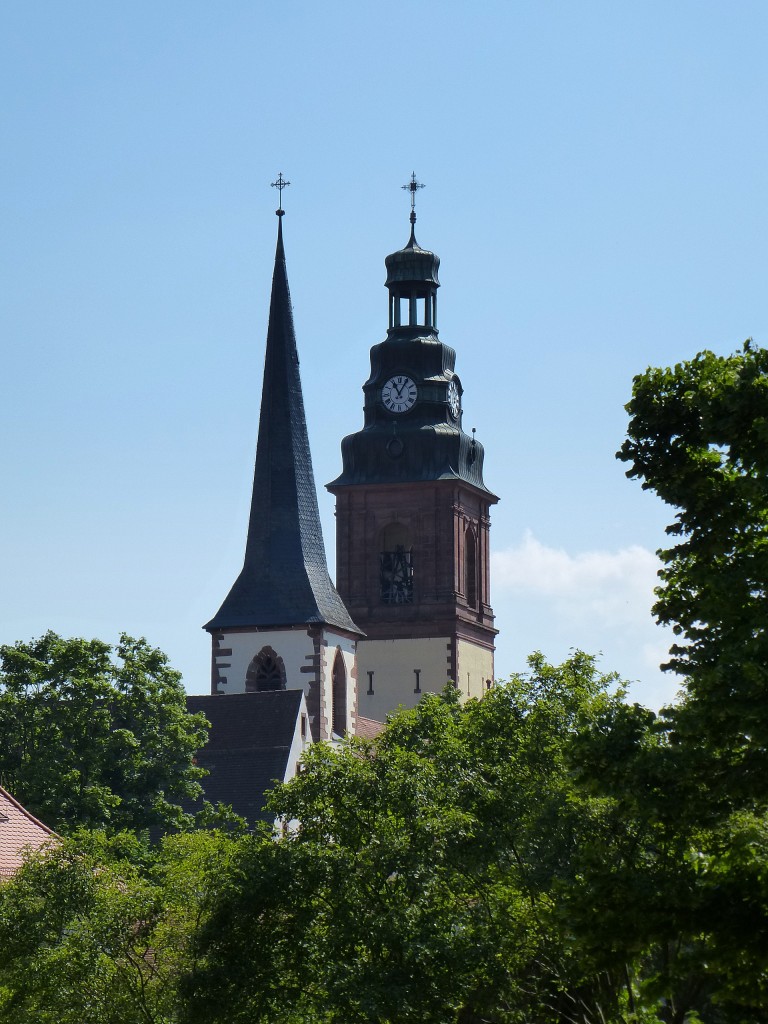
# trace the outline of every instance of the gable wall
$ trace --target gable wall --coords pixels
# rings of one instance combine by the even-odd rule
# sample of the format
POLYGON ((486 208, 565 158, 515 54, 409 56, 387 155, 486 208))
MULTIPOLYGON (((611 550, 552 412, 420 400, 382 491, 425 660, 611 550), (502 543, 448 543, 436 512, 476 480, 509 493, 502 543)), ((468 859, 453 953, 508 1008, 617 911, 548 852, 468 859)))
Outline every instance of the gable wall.
POLYGON ((332 716, 332 674, 337 648, 341 650, 347 674, 347 720, 353 732, 357 705, 355 641, 349 636, 317 626, 317 628, 289 628, 281 630, 239 631, 215 633, 212 638, 212 693, 245 693, 248 667, 255 656, 265 647, 271 647, 284 663, 287 689, 303 689, 307 702, 314 739, 329 739, 332 716))

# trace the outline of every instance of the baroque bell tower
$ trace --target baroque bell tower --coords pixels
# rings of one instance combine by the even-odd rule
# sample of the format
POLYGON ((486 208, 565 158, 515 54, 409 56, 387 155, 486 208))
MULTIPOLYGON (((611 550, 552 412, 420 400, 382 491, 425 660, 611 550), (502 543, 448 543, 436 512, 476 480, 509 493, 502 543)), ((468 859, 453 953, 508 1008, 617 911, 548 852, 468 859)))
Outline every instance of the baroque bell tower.
POLYGON ((336 587, 351 616, 366 636, 358 642, 358 698, 360 715, 380 720, 397 705, 413 706, 425 691, 440 691, 450 679, 465 696, 480 697, 493 680, 494 618, 490 603, 489 546, 490 506, 499 500, 483 484, 483 445, 462 430, 462 385, 454 370, 456 352, 439 339, 437 323, 438 256, 418 245, 415 236, 415 196, 421 186, 414 174, 406 187, 411 196, 410 237, 405 247, 386 257, 389 321, 386 339, 370 349, 371 373, 364 386, 364 427, 342 440, 342 474, 326 486, 336 497, 337 549, 336 587))

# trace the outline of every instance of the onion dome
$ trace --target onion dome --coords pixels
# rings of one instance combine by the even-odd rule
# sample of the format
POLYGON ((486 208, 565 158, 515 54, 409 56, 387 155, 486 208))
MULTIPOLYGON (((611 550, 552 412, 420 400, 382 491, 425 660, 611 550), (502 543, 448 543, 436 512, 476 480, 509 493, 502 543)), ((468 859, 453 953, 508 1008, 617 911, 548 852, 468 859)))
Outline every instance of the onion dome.
MULTIPOLYGON (((440 285, 438 274, 440 259, 436 254, 419 246, 415 238, 413 223, 410 238, 405 247, 387 256, 385 262, 387 273, 386 286, 391 289, 394 285, 428 283, 436 288, 440 285)), ((415 222, 415 213, 412 218, 415 222)))

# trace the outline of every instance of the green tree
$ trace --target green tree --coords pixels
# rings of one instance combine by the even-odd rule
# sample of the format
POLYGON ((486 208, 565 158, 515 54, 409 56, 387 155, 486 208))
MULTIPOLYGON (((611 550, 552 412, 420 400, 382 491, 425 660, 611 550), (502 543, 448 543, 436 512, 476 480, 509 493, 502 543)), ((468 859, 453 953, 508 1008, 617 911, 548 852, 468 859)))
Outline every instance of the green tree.
POLYGON ((745 810, 705 827, 697 814, 696 776, 687 767, 688 752, 664 719, 627 702, 589 656, 577 653, 557 667, 533 655, 529 672, 495 688, 483 701, 461 705, 453 688, 393 717, 379 740, 310 748, 302 773, 273 795, 271 807, 286 829, 239 837, 194 833, 170 836, 156 849, 129 835, 78 834, 45 855, 36 855, 0 893, 0 1022, 89 1024, 269 1022, 273 1024, 408 1024, 652 1024, 741 1024, 764 1017, 768 992, 768 826, 763 815, 745 810))
POLYGON ((166 1024, 178 1020, 178 981, 193 968, 192 937, 206 914, 215 889, 227 875, 228 861, 238 841, 221 833, 199 832, 169 836, 152 850, 128 832, 112 837, 82 830, 44 853, 33 856, 14 878, 0 886, 0 1021, 4 1024, 166 1024))
POLYGON ((725 357, 706 351, 670 369, 651 368, 634 380, 627 438, 617 456, 630 465, 626 475, 638 479, 677 511, 666 531, 675 543, 659 552, 663 564, 654 612, 659 622, 670 625, 680 639, 671 649, 668 667, 682 675, 688 698, 674 714, 678 732, 700 746, 706 757, 705 771, 725 810, 744 801, 768 799, 768 472, 768 351, 745 344, 742 350, 725 357))
POLYGON ((681 959, 697 960, 700 990, 711 993, 714 1012, 728 1020, 759 1019, 768 1007, 768 843, 768 632, 768 352, 747 342, 739 352, 721 357, 707 350, 672 368, 651 368, 634 380, 628 437, 617 456, 629 464, 627 476, 638 479, 676 510, 667 531, 674 542, 659 553, 662 563, 654 610, 659 621, 672 626, 677 638, 666 667, 681 675, 684 699, 663 713, 669 770, 654 802, 659 819, 678 815, 678 832, 689 839, 688 859, 695 876, 681 887, 671 915, 688 939, 681 959))
POLYGON ((199 777, 204 773, 193 764, 194 754, 205 743, 207 721, 201 716, 187 714, 180 674, 171 668, 165 655, 145 642, 123 635, 115 649, 100 640, 63 639, 50 631, 37 641, 0 647, 0 782, 32 812, 58 832, 79 826, 102 827, 111 830, 179 827, 189 820, 179 802, 200 795, 199 777))
POLYGON ((396 715, 376 743, 352 741, 337 753, 320 744, 311 749, 299 777, 275 792, 270 806, 289 826, 280 841, 246 840, 237 859, 234 874, 200 936, 200 958, 188 988, 190 1021, 347 1022, 585 1022, 658 1020, 658 994, 643 992, 643 967, 658 938, 678 938, 662 901, 681 883, 677 848, 659 854, 654 847, 662 834, 650 813, 636 814, 639 804, 605 795, 591 779, 607 744, 586 746, 585 731, 610 732, 612 745, 642 762, 662 741, 653 731, 654 715, 636 708, 625 712, 622 695, 608 692, 615 678, 598 673, 593 659, 578 652, 562 666, 550 666, 538 654, 530 660, 530 672, 494 689, 485 699, 460 705, 455 690, 424 698, 416 708, 396 715), (628 917, 613 902, 621 898, 628 917))

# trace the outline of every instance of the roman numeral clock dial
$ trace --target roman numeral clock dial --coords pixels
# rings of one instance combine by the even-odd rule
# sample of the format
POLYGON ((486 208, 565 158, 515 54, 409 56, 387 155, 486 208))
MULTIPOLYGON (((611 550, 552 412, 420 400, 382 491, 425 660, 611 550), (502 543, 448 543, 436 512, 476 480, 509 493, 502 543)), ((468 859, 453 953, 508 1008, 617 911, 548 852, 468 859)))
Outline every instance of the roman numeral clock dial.
POLYGON ((381 397, 382 403, 387 410, 394 413, 402 413, 408 411, 415 405, 418 394, 416 384, 410 377, 403 375, 394 375, 382 386, 381 397))

